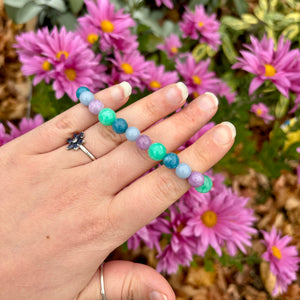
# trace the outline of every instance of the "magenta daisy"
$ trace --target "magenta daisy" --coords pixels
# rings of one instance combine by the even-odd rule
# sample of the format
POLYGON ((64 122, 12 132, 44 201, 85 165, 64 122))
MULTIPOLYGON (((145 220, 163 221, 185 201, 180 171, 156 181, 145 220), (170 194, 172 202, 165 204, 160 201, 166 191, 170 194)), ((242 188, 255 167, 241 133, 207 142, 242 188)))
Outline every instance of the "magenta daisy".
POLYGON ((176 69, 180 75, 184 78, 185 84, 188 86, 189 94, 193 94, 194 98, 208 91, 215 93, 217 86, 218 88, 219 79, 217 79, 215 73, 208 70, 210 63, 210 58, 205 61, 201 61, 197 63, 192 55, 193 54, 188 54, 183 62, 179 59, 176 60, 176 69))
POLYGON ((200 37, 200 43, 206 43, 211 46, 212 49, 217 50, 219 45, 221 44, 220 35, 219 31, 220 23, 216 19, 216 15, 214 14, 210 15, 210 16, 206 14, 205 10, 203 5, 197 5, 195 8, 195 12, 190 11, 187 7, 183 17, 183 21, 179 23, 179 25, 183 33, 183 37, 188 37, 197 41, 200 37))
POLYGON ((270 263, 270 269, 273 275, 276 276, 276 284, 272 294, 277 295, 282 293, 286 291, 289 284, 294 280, 296 280, 297 276, 296 273, 299 268, 298 263, 299 265, 300 259, 298 256, 297 250, 295 246, 287 246, 292 239, 290 236, 285 236, 281 237, 281 235, 274 226, 270 233, 263 231, 261 231, 264 237, 262 243, 266 246, 267 250, 263 253, 262 257, 270 263))
POLYGON ((148 66, 148 71, 150 75, 150 76, 145 82, 149 90, 155 91, 156 90, 165 86, 169 85, 169 84, 178 82, 178 76, 177 72, 173 71, 165 71, 165 69, 164 65, 156 66, 154 62, 153 61, 149 61, 148 66))
MULTIPOLYGON (((298 184, 300 184, 300 163, 297 167, 297 174, 298 180, 298 184)), ((297 153, 299 153, 300 155, 300 147, 297 147, 296 149, 297 153)), ((299 155, 299 159, 300 161, 300 157, 299 155)))
POLYGON ((219 83, 216 92, 216 94, 227 99, 228 103, 230 104, 234 102, 235 102, 235 100, 237 93, 232 91, 230 87, 224 82, 221 80, 219 80, 219 83))
POLYGON ((115 7, 107 0, 97 0, 96 2, 91 0, 84 0, 88 11, 88 14, 78 20, 81 24, 86 22, 88 23, 97 30, 97 32, 100 36, 100 49, 103 51, 107 51, 112 47, 116 46, 117 41, 125 39, 129 34, 129 28, 134 26, 135 24, 134 20, 130 16, 129 14, 125 14, 122 9, 115 12, 115 7), (84 22, 82 23, 82 19, 84 22))
POLYGON ((250 111, 256 114, 258 117, 263 119, 265 123, 269 123, 271 121, 275 119, 274 116, 270 115, 269 112, 269 108, 263 103, 259 103, 257 104, 253 104, 250 111))
POLYGON ((78 19, 78 25, 76 29, 76 32, 81 36, 82 40, 86 42, 87 43, 89 47, 91 47, 99 40, 100 36, 100 34, 99 29, 92 24, 91 24, 87 21, 86 17, 83 17, 78 19))
POLYGON ((115 58, 111 60, 115 67, 117 72, 119 73, 118 81, 126 81, 130 83, 133 88, 139 88, 142 92, 145 87, 145 81, 149 79, 150 77, 148 69, 149 63, 145 61, 144 55, 143 57, 138 50, 137 50, 130 53, 126 53, 122 54, 118 52, 115 52, 115 58))
POLYGON ((171 234, 170 242, 165 248, 157 257, 159 260, 157 267, 158 272, 165 272, 169 274, 174 273, 178 270, 179 265, 185 266, 189 266, 192 260, 193 260, 193 256, 196 252, 196 238, 194 237, 182 235, 181 233, 185 227, 188 220, 188 216, 180 211, 176 205, 172 205, 169 209, 167 220, 166 218, 167 227, 158 225, 157 227, 162 233, 171 234))
POLYGON ((170 36, 165 38, 165 42, 164 44, 160 44, 156 47, 159 49, 166 52, 166 53, 169 58, 173 58, 177 56, 178 54, 179 48, 183 47, 182 46, 182 44, 179 38, 176 34, 171 34, 170 36))
POLYGON ((195 236, 198 238, 197 249, 197 255, 203 255, 209 246, 213 247, 220 257, 222 254, 221 247, 226 244, 228 252, 232 256, 236 254, 239 248, 244 253, 246 253, 245 246, 251 246, 250 235, 256 233, 256 231, 253 227, 253 223, 255 219, 253 215, 253 210, 249 209, 244 206, 249 202, 247 198, 240 197, 234 193, 233 193, 231 189, 227 189, 216 195, 210 192, 205 194, 205 201, 201 201, 201 205, 195 207, 190 214, 190 218, 182 232, 184 235, 195 236))
POLYGON ((164 5, 170 9, 173 9, 174 6, 172 0, 155 0, 157 6, 159 7, 163 4, 164 5))
POLYGON ((270 80, 285 97, 289 97, 289 91, 291 87, 291 79, 296 78, 296 74, 293 73, 293 69, 299 59, 299 50, 290 50, 291 41, 284 42, 284 37, 282 36, 279 40, 277 50, 275 50, 273 38, 269 38, 265 35, 261 41, 253 36, 250 37, 251 41, 251 45, 244 45, 249 51, 241 51, 242 58, 238 58, 238 62, 232 66, 233 70, 239 68, 256 75, 256 76, 251 82, 249 89, 249 94, 251 94, 265 82, 265 81, 270 80))

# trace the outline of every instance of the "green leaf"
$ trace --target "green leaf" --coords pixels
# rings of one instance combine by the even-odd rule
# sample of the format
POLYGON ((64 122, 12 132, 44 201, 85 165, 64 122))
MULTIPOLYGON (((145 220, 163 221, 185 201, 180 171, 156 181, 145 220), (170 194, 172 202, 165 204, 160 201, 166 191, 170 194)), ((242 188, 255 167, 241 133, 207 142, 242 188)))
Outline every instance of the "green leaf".
POLYGON ((47 6, 57 10, 60 12, 64 12, 68 9, 67 8, 63 0, 35 0, 36 4, 41 5, 47 6))
POLYGON ((65 26, 68 31, 72 31, 75 30, 77 24, 77 20, 75 16, 71 13, 69 11, 58 16, 57 20, 58 22, 61 26, 65 26))
POLYGON ((223 32, 221 34, 222 44, 222 48, 224 53, 231 64, 235 63, 236 59, 237 56, 238 58, 238 54, 235 49, 232 43, 232 41, 227 33, 223 32))
POLYGON ((253 25, 257 24, 258 22, 258 20, 254 15, 250 14, 244 14, 241 16, 243 21, 248 24, 253 25))
POLYGON ((240 14, 238 15, 241 15, 247 12, 248 8, 248 3, 244 0, 233 0, 238 13, 240 14))
POLYGON ((276 8, 278 4, 278 0, 270 0, 269 2, 270 6, 270 10, 275 11, 276 11, 276 8))
POLYGON ((292 12, 294 13, 290 13, 286 15, 283 21, 286 22, 291 23, 295 23, 300 22, 300 13, 298 12, 292 12))
POLYGON ((223 18, 222 16, 221 22, 222 24, 227 26, 233 29, 234 30, 244 30, 249 28, 250 26, 250 25, 239 19, 231 16, 224 16, 223 18))
POLYGON ((203 59, 204 59, 205 55, 206 57, 207 51, 207 44, 199 44, 192 50, 192 54, 196 61, 198 62, 203 59))
POLYGON ((68 0, 70 7, 71 11, 75 14, 77 14, 82 8, 84 4, 84 1, 82 0, 68 0))
POLYGON ((24 6, 29 2, 33 1, 31 0, 4 0, 4 4, 7 5, 8 5, 12 7, 20 8, 24 6))
POLYGON ((282 33, 287 39, 292 40, 296 37, 297 37, 300 31, 300 28, 298 24, 293 24, 291 25, 290 25, 283 30, 282 33))
POLYGON ((268 1, 266 0, 259 0, 259 6, 261 10, 265 13, 268 11, 268 1))
POLYGON ((40 13, 43 9, 43 7, 38 5, 32 1, 30 2, 26 3, 24 7, 16 9, 17 11, 15 18, 16 18, 15 21, 16 24, 22 24, 27 22, 40 13))
POLYGON ((265 12, 259 7, 261 6, 258 6, 254 8, 254 15, 260 20, 264 22, 265 20, 265 12))
POLYGON ((215 270, 213 261, 209 259, 205 258, 204 259, 204 267, 206 272, 214 272, 215 270))

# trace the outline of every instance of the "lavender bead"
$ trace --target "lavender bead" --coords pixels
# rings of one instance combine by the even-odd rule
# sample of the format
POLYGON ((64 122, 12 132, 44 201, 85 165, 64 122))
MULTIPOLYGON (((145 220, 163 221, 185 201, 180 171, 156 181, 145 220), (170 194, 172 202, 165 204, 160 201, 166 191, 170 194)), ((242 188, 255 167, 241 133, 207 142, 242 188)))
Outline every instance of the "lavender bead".
POLYGON ((90 102, 88 107, 90 112, 93 114, 98 115, 100 111, 104 108, 104 104, 100 101, 98 100, 94 100, 90 102))
POLYGON ((204 177, 202 173, 195 171, 193 171, 189 177, 188 180, 189 184, 194 187, 199 187, 203 185, 204 181, 204 177))
POLYGON ((149 136, 145 135, 141 135, 137 138, 136 143, 137 147, 141 149, 142 150, 147 150, 150 146, 152 143, 152 142, 149 136))

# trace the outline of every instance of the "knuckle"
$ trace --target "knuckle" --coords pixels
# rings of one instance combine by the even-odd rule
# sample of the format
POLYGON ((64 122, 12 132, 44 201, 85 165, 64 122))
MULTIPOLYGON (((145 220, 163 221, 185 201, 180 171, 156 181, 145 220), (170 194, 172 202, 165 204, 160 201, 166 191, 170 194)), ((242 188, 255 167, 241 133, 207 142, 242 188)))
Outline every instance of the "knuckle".
POLYGON ((156 186, 156 190, 158 191, 157 195, 161 200, 165 202, 166 199, 170 200, 174 200, 178 198, 182 193, 182 187, 180 183, 178 180, 174 180, 174 178, 168 174, 158 174, 157 177, 156 186))
POLYGON ((192 147, 192 155, 191 155, 193 158, 197 158, 196 165, 198 166, 202 166, 201 169, 206 168, 206 167, 208 164, 208 158, 204 155, 203 148, 204 147, 194 147, 196 146, 192 147))
POLYGON ((110 126, 99 126, 99 130, 98 130, 100 135, 101 135, 104 140, 112 142, 115 146, 116 146, 122 143, 125 139, 126 138, 119 134, 117 134, 115 133, 110 126))
POLYGON ((150 100, 145 102, 146 110, 147 114, 149 114, 150 118, 154 118, 154 117, 156 118, 159 112, 159 108, 160 106, 152 102, 154 101, 150 100))
POLYGON ((135 295, 135 282, 136 282, 133 270, 133 268, 132 266, 130 270, 129 270, 122 283, 122 287, 121 291, 122 291, 121 299, 134 299, 135 295))
POLYGON ((60 115, 54 121, 54 128, 60 130, 66 131, 70 132, 69 131, 73 132, 76 127, 72 119, 68 117, 60 115))

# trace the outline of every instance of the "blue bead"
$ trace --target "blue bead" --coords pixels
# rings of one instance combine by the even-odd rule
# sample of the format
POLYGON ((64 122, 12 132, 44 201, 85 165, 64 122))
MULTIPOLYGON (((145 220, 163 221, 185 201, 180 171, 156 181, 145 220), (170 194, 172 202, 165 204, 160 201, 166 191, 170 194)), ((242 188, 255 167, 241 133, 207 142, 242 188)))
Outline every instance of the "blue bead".
POLYGON ((163 160, 163 164, 168 168, 171 169, 175 169, 179 164, 179 158, 177 154, 173 153, 169 153, 167 154, 166 154, 163 160))
POLYGON ((136 139, 140 136, 140 132, 138 128, 134 127, 129 127, 126 131, 125 133, 126 137, 129 141, 136 141, 136 139))
POLYGON ((82 87, 84 86, 80 87, 79 87, 76 92, 76 95, 79 100, 80 94, 84 91, 91 91, 86 87, 82 87))
POLYGON ((176 175, 180 178, 184 179, 188 178, 191 174, 192 171, 190 166, 188 164, 184 163, 180 163, 176 168, 175 173, 176 171, 176 175))
POLYGON ((89 91, 84 91, 80 94, 79 99, 80 101, 83 105, 88 106, 90 102, 92 102, 94 99, 94 94, 89 91))
POLYGON ((119 134, 125 133, 126 129, 127 131, 128 126, 127 122, 122 118, 117 118, 117 120, 116 118, 112 124, 112 127, 115 132, 119 134))

